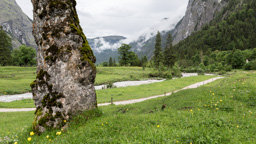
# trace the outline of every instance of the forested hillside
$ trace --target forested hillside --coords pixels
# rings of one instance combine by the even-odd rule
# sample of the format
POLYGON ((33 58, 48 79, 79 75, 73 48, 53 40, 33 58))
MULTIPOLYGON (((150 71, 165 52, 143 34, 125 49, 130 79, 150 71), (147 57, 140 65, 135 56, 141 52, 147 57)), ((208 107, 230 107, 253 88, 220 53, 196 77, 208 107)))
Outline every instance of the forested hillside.
POLYGON ((241 50, 252 49, 256 47, 256 40, 255 42, 256 34, 256 0, 229 0, 227 5, 215 18, 210 24, 204 26, 202 30, 194 33, 189 37, 179 43, 175 46, 179 59, 192 59, 193 56, 197 55, 209 55, 211 52, 216 50, 223 51, 238 49, 241 50))

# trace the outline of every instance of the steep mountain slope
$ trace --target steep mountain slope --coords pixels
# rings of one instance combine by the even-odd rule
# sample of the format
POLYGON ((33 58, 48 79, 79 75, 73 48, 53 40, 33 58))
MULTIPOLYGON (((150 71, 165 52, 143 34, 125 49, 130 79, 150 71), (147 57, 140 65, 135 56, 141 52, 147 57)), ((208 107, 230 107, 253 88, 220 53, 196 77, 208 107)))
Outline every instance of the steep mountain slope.
POLYGON ((255 31, 256 31, 256 0, 229 0, 226 7, 218 14, 210 24, 203 27, 203 29, 193 34, 175 46, 181 58, 186 58, 188 59, 199 53, 197 51, 204 52, 201 54, 208 54, 216 50, 220 51, 224 51, 238 49, 242 50, 256 48, 256 43, 255 39, 256 35, 255 31))
POLYGON ((174 29, 176 23, 173 22, 173 20, 166 18, 164 18, 153 26, 149 28, 143 33, 137 39, 128 44, 132 46, 132 50, 139 55, 139 57, 147 56, 150 59, 153 55, 155 43, 155 37, 158 31, 161 33, 162 39, 162 47, 165 47, 165 44, 167 36, 169 32, 173 33, 172 29, 174 29))
POLYGON ((221 11, 226 4, 227 2, 227 0, 190 0, 188 4, 186 14, 175 29, 173 35, 174 35, 174 39, 173 43, 176 44, 182 40, 186 38, 192 34, 192 32, 200 30, 203 26, 213 20, 213 19, 219 11, 221 11))
MULTIPOLYGON (((165 48, 165 43, 168 33, 172 33, 174 39, 173 44, 176 44, 190 35, 195 31, 197 31, 201 29, 204 25, 209 23, 216 15, 219 12, 226 6, 227 2, 227 0, 189 0, 185 16, 176 24, 175 28, 167 30, 168 31, 160 31, 162 36, 162 48, 165 48)), ((155 35, 145 41, 145 36, 142 35, 139 39, 129 44, 132 45, 134 51, 140 56, 146 55, 149 58, 153 57, 155 39, 155 35)))
MULTIPOLYGON (((166 39, 169 32, 173 35, 174 43, 175 44, 184 39, 190 35, 195 31, 199 30, 206 24, 213 20, 217 13, 225 7, 228 0, 189 0, 185 16, 175 25, 171 19, 165 18, 160 21, 153 26, 147 29, 142 33, 135 39, 128 44, 132 46, 132 50, 141 57, 146 56, 148 57, 148 59, 152 58, 154 52, 155 40, 156 31, 160 31, 162 36, 162 48, 165 48, 166 39)), ((122 41, 126 38, 113 36, 111 37, 107 37, 91 39, 88 40, 94 52, 97 59, 97 63, 102 63, 100 62, 108 61, 109 57, 117 58, 118 54, 117 49, 121 44, 123 42, 128 42, 126 41, 122 41)))
POLYGON ((30 46, 36 48, 36 46, 33 35, 32 34, 32 20, 31 20, 23 13, 21 9, 17 4, 15 0, 1 0, 0 3, 0 24, 3 28, 10 36, 12 39, 13 48, 17 48, 21 45, 25 45, 30 46))
POLYGON ((122 36, 107 36, 105 37, 99 37, 91 39, 88 39, 88 41, 93 51, 95 56, 96 56, 96 64, 98 64, 104 62, 108 62, 110 57, 115 58, 117 61, 118 54, 117 50, 121 45, 122 43, 126 38, 122 36))

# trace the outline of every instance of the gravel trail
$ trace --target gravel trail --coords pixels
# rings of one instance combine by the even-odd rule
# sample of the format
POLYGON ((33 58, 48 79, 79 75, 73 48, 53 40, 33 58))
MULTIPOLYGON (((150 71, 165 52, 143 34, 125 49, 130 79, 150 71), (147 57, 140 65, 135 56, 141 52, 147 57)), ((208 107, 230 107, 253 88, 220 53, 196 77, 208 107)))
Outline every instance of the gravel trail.
MULTIPOLYGON (((173 93, 174 93, 184 90, 188 89, 192 89, 197 88, 201 86, 212 82, 219 79, 221 79, 224 77, 215 77, 217 78, 213 78, 205 81, 199 82, 183 88, 179 90, 161 95, 157 95, 145 98, 136 99, 130 100, 120 101, 112 102, 116 105, 124 105, 136 103, 142 102, 147 100, 156 98, 161 97, 168 96, 172 94, 173 93)), ((0 107, 0 112, 13 112, 30 111, 34 111, 37 109, 33 108, 26 108, 10 109, 1 109, 0 107)), ((111 103, 102 103, 98 104, 98 106, 104 106, 111 105, 111 103)))

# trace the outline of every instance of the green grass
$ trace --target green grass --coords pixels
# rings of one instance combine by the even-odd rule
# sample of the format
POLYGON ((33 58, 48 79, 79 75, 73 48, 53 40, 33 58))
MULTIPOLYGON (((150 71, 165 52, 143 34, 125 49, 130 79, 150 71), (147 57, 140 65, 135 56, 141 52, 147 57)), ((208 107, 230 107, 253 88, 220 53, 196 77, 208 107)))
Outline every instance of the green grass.
MULTIPOLYGON (((9 128, 2 128, 6 131, 13 130, 12 133, 19 134, 18 143, 28 143, 27 138, 32 137, 31 143, 49 143, 50 138, 52 143, 61 143, 65 144, 72 143, 153 143, 157 144, 166 143, 182 143, 187 144, 192 143, 194 144, 199 143, 204 144, 213 143, 252 144, 256 143, 256 106, 256 80, 256 73, 238 73, 215 82, 195 89, 181 91, 170 96, 151 100, 136 104, 121 106, 112 106, 100 107, 99 109, 86 112, 75 117, 69 123, 69 129, 57 137, 55 133, 62 130, 47 131, 40 136, 30 136, 31 128, 27 128, 23 133, 16 130, 10 125, 13 121, 7 121, 4 123, 0 123, 1 128, 8 124, 9 128), (166 103, 166 108, 162 112, 161 107, 166 103), (49 139, 45 138, 49 134, 49 139)), ((31 127, 33 115, 32 113, 22 113, 29 118, 22 123, 18 121, 19 127, 31 127)), ((16 113, 4 117, 8 119, 18 118, 16 113)))
POLYGON ((97 99, 98 103, 109 102, 111 101, 111 97, 113 97, 114 101, 118 101, 134 99, 142 98, 151 96, 158 95, 174 91, 183 88, 192 84, 206 80, 215 77, 213 76, 198 76, 194 77, 189 77, 177 79, 169 80, 167 80, 163 82, 155 83, 144 85, 128 87, 100 90, 96 91, 97 93, 97 99))
MULTIPOLYGON (((191 77, 176 79, 171 80, 167 80, 163 82, 148 84, 146 85, 134 86, 119 88, 118 88, 99 90, 96 91, 97 95, 97 102, 100 103, 110 102, 111 101, 111 97, 113 97, 114 101, 118 101, 135 99, 149 97, 149 96, 158 95, 174 91, 185 87, 189 85, 209 79, 215 76, 198 76, 196 77, 191 77)), ((32 100, 24 100, 22 101, 16 101, 8 103, 2 102, 0 102, 0 108, 31 108, 35 107, 34 105, 34 101, 32 100)))
POLYGON ((97 73, 96 78, 95 85, 105 84, 109 82, 114 82, 132 80, 139 80, 148 79, 148 75, 151 71, 151 69, 147 68, 146 69, 143 73, 143 71, 141 67, 97 67, 97 73))
POLYGON ((23 93, 31 91, 30 84, 33 80, 34 81, 36 73, 36 68, 34 67, 0 67, 0 95, 7 95, 23 93))
MULTIPOLYGON (((35 80, 36 76, 36 67, 4 67, 0 66, 0 96, 2 95, 6 95, 19 94, 31 91, 30 84, 31 83, 35 80)), ((95 85, 105 84, 110 82, 114 82, 130 80, 135 80, 148 79, 148 74, 150 73, 151 69, 146 69, 144 73, 142 69, 143 68, 137 67, 97 67, 97 74, 96 78, 95 85)))
POLYGON ((31 128, 31 122, 33 121, 34 117, 33 112, 16 112, 12 113, 0 113, 0 144, 4 137, 7 137, 13 140, 13 139, 17 139, 18 137, 22 136, 22 132, 28 130, 26 129, 31 128))
POLYGON ((0 108, 33 108, 35 107, 34 102, 32 99, 24 99, 24 100, 9 102, 0 102, 0 108))

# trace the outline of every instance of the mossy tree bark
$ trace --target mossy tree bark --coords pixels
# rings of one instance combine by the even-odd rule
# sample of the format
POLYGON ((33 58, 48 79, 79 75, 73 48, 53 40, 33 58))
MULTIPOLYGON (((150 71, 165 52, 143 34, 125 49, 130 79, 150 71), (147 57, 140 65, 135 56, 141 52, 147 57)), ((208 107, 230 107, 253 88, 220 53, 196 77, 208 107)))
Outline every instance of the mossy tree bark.
POLYGON ((75 114, 81 111, 97 108, 96 94, 95 93, 94 84, 96 73, 96 69, 94 65, 96 59, 81 28, 75 6, 76 6, 76 0, 32 0, 34 10, 33 11, 34 15, 33 32, 38 47, 37 60, 38 65, 37 68, 37 78, 31 85, 34 100, 37 109, 35 113, 35 120, 33 124, 33 128, 35 132, 40 133, 44 132, 46 129, 59 128, 63 127, 65 124, 64 120, 68 121, 75 114))

